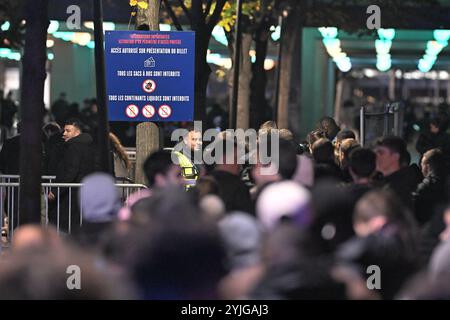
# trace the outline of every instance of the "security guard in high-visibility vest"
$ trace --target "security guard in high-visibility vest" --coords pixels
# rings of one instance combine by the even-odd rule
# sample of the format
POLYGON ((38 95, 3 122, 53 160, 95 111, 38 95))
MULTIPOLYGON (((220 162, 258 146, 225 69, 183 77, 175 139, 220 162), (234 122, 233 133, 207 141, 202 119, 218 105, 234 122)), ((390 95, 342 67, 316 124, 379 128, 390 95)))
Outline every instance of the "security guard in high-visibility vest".
POLYGON ((194 163, 191 159, 193 159, 195 154, 201 153, 202 149, 202 134, 201 130, 197 129, 195 126, 191 125, 188 129, 181 142, 182 149, 178 149, 178 144, 175 150, 179 150, 183 152, 176 151, 172 148, 166 148, 165 150, 171 151, 177 156, 179 164, 182 169, 182 175, 186 181, 186 189, 195 185, 196 181, 199 177, 200 172, 198 167, 194 163))
POLYGON ((196 181, 199 177, 199 171, 197 167, 195 165, 187 156, 180 152, 176 151, 175 152, 173 148, 165 148, 163 149, 171 152, 177 156, 178 161, 178 165, 181 167, 182 171, 181 173, 186 182, 186 189, 191 188, 189 187, 195 186, 196 182, 196 181))

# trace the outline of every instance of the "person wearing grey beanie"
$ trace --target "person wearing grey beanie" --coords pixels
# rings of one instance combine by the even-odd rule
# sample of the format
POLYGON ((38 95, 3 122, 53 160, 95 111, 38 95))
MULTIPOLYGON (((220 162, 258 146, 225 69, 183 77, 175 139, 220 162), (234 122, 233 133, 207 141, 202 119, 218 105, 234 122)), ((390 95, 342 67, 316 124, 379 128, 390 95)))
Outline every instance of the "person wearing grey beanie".
POLYGON ((118 191, 115 185, 115 182, 112 176, 104 173, 94 173, 82 180, 82 185, 80 189, 81 209, 82 207, 83 225, 85 222, 92 223, 98 223, 109 222, 116 219, 118 211, 121 207, 121 204, 118 191))
POLYGON ((118 214, 121 207, 121 203, 118 191, 116 187, 113 177, 104 173, 94 173, 83 179, 79 194, 80 195, 82 214, 82 226, 77 230, 75 230, 75 240, 82 246, 94 247, 100 243, 102 238, 113 222, 117 220, 118 214))

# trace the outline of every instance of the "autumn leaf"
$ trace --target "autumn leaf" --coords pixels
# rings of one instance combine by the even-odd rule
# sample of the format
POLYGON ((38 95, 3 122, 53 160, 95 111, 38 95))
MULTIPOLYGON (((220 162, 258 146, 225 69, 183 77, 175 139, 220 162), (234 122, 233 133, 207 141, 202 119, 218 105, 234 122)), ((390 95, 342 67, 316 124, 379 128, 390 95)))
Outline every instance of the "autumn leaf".
POLYGON ((148 3, 145 1, 140 1, 138 2, 137 3, 137 4, 140 8, 145 10, 146 9, 148 8, 148 3))
POLYGON ((130 0, 129 4, 131 5, 129 6, 133 6, 132 7, 137 5, 137 0, 130 0))

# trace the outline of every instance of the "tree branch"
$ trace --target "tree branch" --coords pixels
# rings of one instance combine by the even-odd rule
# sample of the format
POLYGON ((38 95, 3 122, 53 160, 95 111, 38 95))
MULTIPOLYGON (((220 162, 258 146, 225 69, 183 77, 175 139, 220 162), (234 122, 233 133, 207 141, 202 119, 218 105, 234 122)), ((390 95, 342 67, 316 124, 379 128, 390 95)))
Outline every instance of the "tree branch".
POLYGON ((212 5, 213 0, 208 0, 208 2, 204 12, 205 20, 207 16, 208 15, 212 5))
POLYGON ((192 17, 189 11, 185 5, 183 0, 178 0, 178 2, 183 10, 185 14, 189 20, 192 20, 192 17))
POLYGON ((183 31, 183 29, 170 5, 171 4, 167 1, 169 0, 162 0, 167 11, 177 30, 179 31, 183 31))
POLYGON ((209 19, 208 24, 207 22, 207 27, 210 32, 212 32, 213 29, 217 24, 218 23, 221 16, 222 10, 226 2, 226 0, 216 0, 216 6, 213 13, 209 19))

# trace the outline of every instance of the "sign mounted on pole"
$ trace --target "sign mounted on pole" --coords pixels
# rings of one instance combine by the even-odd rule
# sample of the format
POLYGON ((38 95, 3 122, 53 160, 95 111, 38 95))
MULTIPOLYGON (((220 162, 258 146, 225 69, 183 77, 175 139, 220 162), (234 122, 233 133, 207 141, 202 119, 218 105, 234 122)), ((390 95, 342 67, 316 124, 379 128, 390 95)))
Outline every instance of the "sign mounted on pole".
POLYGON ((165 31, 106 31, 105 38, 107 96, 109 115, 109 121, 137 121, 141 122, 150 121, 193 121, 194 103, 194 94, 195 32, 165 31))

